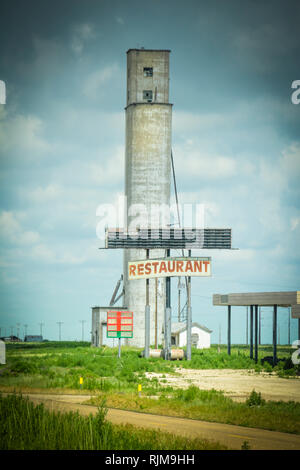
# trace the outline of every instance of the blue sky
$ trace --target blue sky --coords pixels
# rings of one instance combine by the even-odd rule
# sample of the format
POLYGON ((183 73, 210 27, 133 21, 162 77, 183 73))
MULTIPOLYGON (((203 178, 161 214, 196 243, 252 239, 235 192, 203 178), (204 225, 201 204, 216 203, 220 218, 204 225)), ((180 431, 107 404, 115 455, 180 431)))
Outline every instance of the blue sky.
MULTIPOLYGON (((6 81, 7 103, 0 106, 0 269, 0 327, 9 335, 11 326, 28 325, 28 334, 40 334, 39 323, 43 322, 43 336, 49 339, 58 339, 58 321, 62 322, 62 340, 81 339, 81 320, 85 320, 85 340, 90 339, 91 305, 107 305, 122 270, 122 252, 98 250, 102 243, 96 236, 96 208, 103 203, 114 203, 124 190, 124 165, 126 74, 126 50, 137 47, 171 49, 170 66, 170 100, 173 104, 172 141, 180 203, 204 203, 206 225, 212 227, 232 227, 234 251, 195 252, 195 255, 212 256, 213 277, 208 279, 192 279, 193 319, 213 330, 212 341, 217 343, 221 324, 222 342, 226 342, 226 309, 212 306, 212 293, 288 290, 299 290, 300 178, 300 106, 292 103, 292 81, 300 79, 299 61, 300 51, 300 7, 297 1, 153 1, 61 1, 5 0, 1 4, 0 27, 0 79, 6 81)), ((245 308, 233 310, 232 342, 245 342, 245 308)), ((271 311, 264 308, 262 341, 271 342, 271 311)), ((279 317, 281 343, 287 342, 287 311, 281 308, 279 317)), ((173 280, 172 308, 177 311, 176 280, 173 280)), ((297 338, 297 320, 291 320, 291 341, 297 338)))

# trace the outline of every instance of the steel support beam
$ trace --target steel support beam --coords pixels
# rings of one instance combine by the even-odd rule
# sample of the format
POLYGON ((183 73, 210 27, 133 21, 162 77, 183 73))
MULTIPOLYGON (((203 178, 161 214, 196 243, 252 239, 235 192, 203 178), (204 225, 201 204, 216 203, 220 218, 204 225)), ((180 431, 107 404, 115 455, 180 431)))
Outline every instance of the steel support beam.
POLYGON ((150 305, 146 305, 145 308, 145 346, 144 357, 149 358, 150 352, 149 353, 150 347, 150 305))
MULTIPOLYGON (((165 352, 164 350, 166 360, 170 359, 171 351, 170 352, 171 346, 171 279, 170 277, 166 277, 166 297, 165 318, 164 332, 165 340, 165 352)), ((170 249, 166 249, 166 256, 170 258, 170 249)))
POLYGON ((277 362, 277 305, 274 305, 273 310, 273 366, 275 366, 277 362))
MULTIPOLYGON (((150 345, 150 315, 149 294, 149 279, 146 279, 146 295, 145 316, 145 347, 144 356, 149 359, 150 351, 149 353, 150 345)), ((146 252, 146 259, 149 259, 149 249, 147 249, 146 252)))
POLYGON ((255 361, 257 364, 258 360, 258 305, 255 305, 255 318, 254 331, 254 335, 255 353, 255 361))
MULTIPOLYGON (((187 353, 186 358, 187 360, 191 360, 191 339, 192 319, 191 298, 191 278, 189 275, 187 285, 188 286, 187 299, 188 303, 187 304, 187 353)), ((187 256, 191 257, 191 250, 189 250, 189 255, 187 256)))
POLYGON ((253 359, 253 305, 251 305, 250 308, 250 358, 253 359))
POLYGON ((227 350, 229 356, 231 353, 231 305, 228 305, 228 320, 227 337, 227 350))

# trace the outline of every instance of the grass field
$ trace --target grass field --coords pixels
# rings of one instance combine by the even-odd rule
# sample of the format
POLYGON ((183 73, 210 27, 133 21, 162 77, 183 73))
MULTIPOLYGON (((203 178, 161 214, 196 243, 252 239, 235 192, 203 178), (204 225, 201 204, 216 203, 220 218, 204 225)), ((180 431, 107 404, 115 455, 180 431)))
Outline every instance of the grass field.
POLYGON ((225 345, 219 351, 216 345, 207 350, 193 350, 192 361, 165 361, 159 357, 146 359, 140 356, 141 349, 123 347, 121 359, 117 358, 117 349, 90 347, 89 343, 47 342, 44 343, 15 343, 7 344, 7 364, 0 368, 0 390, 39 390, 74 393, 90 391, 99 396, 92 402, 98 406, 104 397, 109 407, 206 420, 294 433, 300 433, 300 403, 288 402, 265 402, 254 392, 247 403, 237 403, 216 390, 202 391, 195 387, 191 387, 187 390, 176 390, 171 387, 162 387, 155 378, 148 380, 144 372, 174 373, 176 367, 203 369, 252 369, 258 372, 263 371, 274 372, 283 377, 292 377, 299 374, 299 368, 291 363, 292 348, 282 346, 278 347, 278 356, 281 360, 274 369, 268 362, 261 363, 264 357, 272 356, 272 348, 268 346, 260 346, 258 364, 249 358, 249 350, 243 346, 234 346, 229 357, 225 345), (137 397, 137 383, 142 383, 143 397, 137 397), (80 385, 79 377, 83 377, 83 384, 80 385))
POLYGON ((227 448, 219 444, 197 439, 190 439, 176 436, 166 433, 148 430, 141 430, 129 425, 123 426, 113 425, 105 420, 106 412, 105 406, 100 406, 96 416, 83 417, 76 413, 70 412, 61 414, 47 411, 42 404, 35 406, 30 402, 17 394, 5 398, 0 395, 0 414, 1 418, 0 437, 0 450, 221 450, 227 448))

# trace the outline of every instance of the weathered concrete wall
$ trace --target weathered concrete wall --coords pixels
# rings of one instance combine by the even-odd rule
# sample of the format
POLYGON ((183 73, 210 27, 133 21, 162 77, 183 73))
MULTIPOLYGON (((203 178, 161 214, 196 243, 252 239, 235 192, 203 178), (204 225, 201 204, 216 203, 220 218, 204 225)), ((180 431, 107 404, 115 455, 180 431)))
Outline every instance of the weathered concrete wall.
POLYGON ((127 105, 144 101, 143 98, 143 90, 153 90, 153 102, 164 103, 169 103, 169 51, 165 50, 146 50, 132 49, 127 52, 127 105), (144 67, 153 68, 153 76, 144 76, 144 67))
MULTIPOLYGON (((169 97, 169 51, 130 50, 127 54, 127 92, 126 125, 125 187, 125 193, 127 197, 127 226, 136 219, 136 215, 128 216, 128 209, 134 204, 144 204, 149 213, 152 204, 170 204, 171 164, 171 141, 172 105, 168 103, 169 97), (153 101, 149 102, 143 99, 143 90, 152 90, 153 101), (144 67, 153 68, 153 75, 149 77, 144 75, 144 67)), ((127 268, 128 261, 133 260, 145 259, 146 255, 145 250, 124 250, 124 282, 125 290, 124 303, 134 314, 134 338, 126 341, 130 344, 140 347, 144 347, 145 328, 146 280, 140 280, 128 281, 127 268)), ((157 297, 158 329, 158 343, 162 343, 162 332, 165 304, 165 280, 160 279, 160 292, 157 297)), ((150 279, 149 284, 150 318, 150 344, 154 344, 155 338, 155 280, 150 279)), ((164 250, 150 250, 149 258, 162 257, 166 254, 164 250)), ((149 226, 149 220, 140 218, 139 223, 141 228, 149 226)))

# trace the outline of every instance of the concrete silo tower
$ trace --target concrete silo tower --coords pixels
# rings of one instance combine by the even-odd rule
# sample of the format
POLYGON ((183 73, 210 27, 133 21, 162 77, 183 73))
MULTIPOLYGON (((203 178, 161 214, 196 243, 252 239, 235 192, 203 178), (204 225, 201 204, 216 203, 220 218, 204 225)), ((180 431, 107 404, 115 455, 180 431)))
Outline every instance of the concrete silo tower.
MULTIPOLYGON (((171 163, 171 134, 172 106, 169 102, 169 50, 129 49, 127 53, 127 93, 126 122, 125 193, 127 200, 127 228, 137 215, 130 212, 136 204, 143 204, 149 216, 152 205, 170 205, 171 163)), ((127 270, 127 261, 146 259, 146 249, 124 249, 124 284, 125 290, 124 305, 134 312, 134 334, 132 339, 128 340, 128 344, 143 347, 145 343, 145 325, 146 283, 144 279, 128 281, 127 270)), ((155 326, 157 324, 158 344, 162 343, 162 333, 165 305, 165 280, 160 279, 157 297, 155 279, 149 279, 150 328, 150 345, 155 343, 155 326)), ((165 250, 150 250, 149 257, 154 258, 165 257, 165 250)), ((149 220, 146 219, 139 224, 141 228, 149 227, 149 220)))

